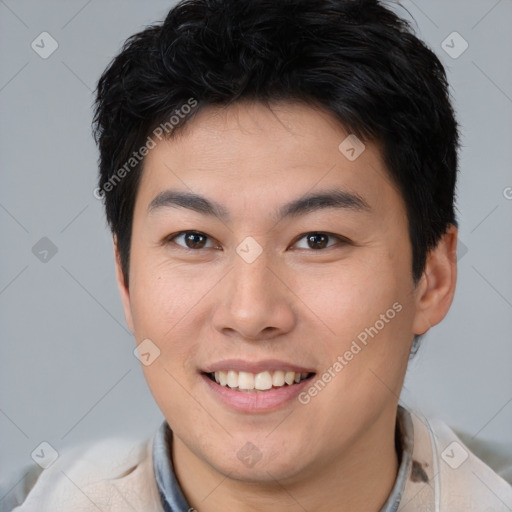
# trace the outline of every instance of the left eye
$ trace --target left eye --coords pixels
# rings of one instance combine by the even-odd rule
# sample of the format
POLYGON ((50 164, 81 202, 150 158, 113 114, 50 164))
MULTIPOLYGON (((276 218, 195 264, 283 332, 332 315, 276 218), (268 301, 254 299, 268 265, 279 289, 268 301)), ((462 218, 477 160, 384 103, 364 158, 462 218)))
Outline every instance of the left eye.
POLYGON ((329 239, 332 239, 343 242, 347 242, 343 238, 329 233, 319 232, 312 232, 304 234, 300 237, 294 245, 300 241, 304 239, 307 245, 306 247, 299 247, 301 248, 317 250, 326 248, 337 244, 329 244, 329 239))

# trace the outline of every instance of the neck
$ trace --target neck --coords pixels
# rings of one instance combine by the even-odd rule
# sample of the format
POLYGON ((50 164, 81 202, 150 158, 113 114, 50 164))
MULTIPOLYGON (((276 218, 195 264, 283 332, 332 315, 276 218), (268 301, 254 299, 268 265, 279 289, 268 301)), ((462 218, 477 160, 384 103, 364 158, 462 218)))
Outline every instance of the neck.
POLYGON ((219 472, 205 461, 196 457, 179 438, 173 435, 172 454, 176 476, 189 505, 201 512, 274 512, 277 505, 281 512, 304 510, 311 512, 359 512, 363 510, 370 512, 379 512, 390 494, 396 479, 399 463, 395 445, 396 409, 393 414, 384 415, 372 427, 342 454, 330 454, 328 460, 322 458, 289 479, 270 478, 264 482, 248 482, 235 479, 219 472))

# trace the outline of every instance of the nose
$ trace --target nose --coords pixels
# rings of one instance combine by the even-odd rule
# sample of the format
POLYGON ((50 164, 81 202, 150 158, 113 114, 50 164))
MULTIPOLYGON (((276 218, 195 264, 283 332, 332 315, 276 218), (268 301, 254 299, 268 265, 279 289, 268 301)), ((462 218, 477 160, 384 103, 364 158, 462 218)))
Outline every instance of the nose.
POLYGON ((270 262, 264 252, 254 261, 250 264, 240 257, 236 256, 232 269, 222 281, 217 304, 213 316, 213 324, 215 329, 224 335, 252 341, 267 340, 278 337, 291 331, 296 323, 296 313, 293 306, 294 300, 294 294, 286 284, 286 280, 275 266, 270 267, 270 262))

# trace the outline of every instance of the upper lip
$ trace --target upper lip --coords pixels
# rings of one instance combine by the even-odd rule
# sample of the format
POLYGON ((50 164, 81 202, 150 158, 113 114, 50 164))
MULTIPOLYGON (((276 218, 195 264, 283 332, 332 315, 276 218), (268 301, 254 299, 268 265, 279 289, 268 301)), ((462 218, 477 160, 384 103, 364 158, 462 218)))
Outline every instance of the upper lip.
POLYGON ((218 371, 224 371, 228 370, 241 371, 257 374, 266 371, 274 371, 278 370, 287 371, 292 371, 296 373, 313 373, 314 369, 301 366, 284 361, 272 359, 257 361, 247 361, 239 359, 225 359, 207 365, 203 370, 206 373, 212 373, 218 371))

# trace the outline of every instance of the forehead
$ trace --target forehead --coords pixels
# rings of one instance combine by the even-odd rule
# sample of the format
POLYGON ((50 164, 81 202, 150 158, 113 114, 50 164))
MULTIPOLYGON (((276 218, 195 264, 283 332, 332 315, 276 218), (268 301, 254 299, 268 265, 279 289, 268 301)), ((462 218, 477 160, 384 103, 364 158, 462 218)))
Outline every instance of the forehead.
POLYGON ((278 203, 317 190, 338 188, 360 197, 378 210, 402 201, 385 167, 379 145, 369 142, 363 143, 350 133, 331 115, 326 112, 301 103, 279 103, 268 106, 258 103, 242 102, 226 107, 207 107, 199 111, 175 136, 157 143, 146 157, 137 202, 148 206, 157 194, 168 188, 209 196, 214 193, 221 203, 237 204, 241 207, 250 204, 278 203))

